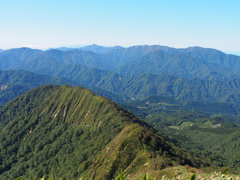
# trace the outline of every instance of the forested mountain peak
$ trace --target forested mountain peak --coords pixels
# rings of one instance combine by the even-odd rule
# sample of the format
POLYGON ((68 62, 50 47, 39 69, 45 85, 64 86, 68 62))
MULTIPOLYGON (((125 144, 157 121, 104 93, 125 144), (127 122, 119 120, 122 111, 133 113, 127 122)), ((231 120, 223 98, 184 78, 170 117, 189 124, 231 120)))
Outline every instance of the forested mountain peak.
POLYGON ((103 97, 97 96, 89 90, 84 89, 80 87, 60 86, 43 86, 32 90, 20 96, 7 104, 1 109, 0 116, 5 121, 1 121, 0 141, 1 149, 0 154, 1 162, 0 166, 1 178, 5 179, 9 177, 15 178, 20 176, 31 179, 35 177, 42 177, 67 178, 76 179, 82 177, 96 179, 104 178, 111 179, 120 173, 121 170, 128 174, 137 174, 137 169, 147 163, 150 165, 141 170, 146 172, 152 168, 159 170, 170 165, 186 164, 197 167, 201 164, 207 164, 200 160, 185 152, 175 145, 168 141, 167 137, 153 129, 150 125, 139 119, 113 102, 103 97))

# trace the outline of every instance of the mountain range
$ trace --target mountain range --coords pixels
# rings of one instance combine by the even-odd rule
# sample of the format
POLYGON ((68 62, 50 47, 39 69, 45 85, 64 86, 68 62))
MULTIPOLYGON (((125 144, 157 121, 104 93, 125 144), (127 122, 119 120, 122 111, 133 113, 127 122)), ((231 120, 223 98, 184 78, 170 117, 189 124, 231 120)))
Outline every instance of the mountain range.
POLYGON ((2 52, 0 57, 1 61, 0 69, 6 69, 21 68, 24 64, 26 65, 32 61, 39 59, 43 60, 47 58, 55 62, 69 64, 76 64, 104 70, 110 70, 118 73, 135 75, 146 74, 146 73, 175 75, 187 79, 195 78, 209 80, 216 80, 220 81, 229 80, 235 77, 239 77, 239 56, 225 54, 219 50, 198 47, 194 47, 183 49, 178 49, 162 46, 135 46, 127 48, 117 47, 110 48, 94 45, 77 49, 62 51, 53 49, 46 51, 35 50, 26 48, 13 49, 7 50, 2 52))
MULTIPOLYGON (((15 178, 22 176, 23 179, 46 178, 61 179, 112 179, 122 172, 132 178, 142 178, 145 173, 151 173, 158 178, 162 178, 166 168, 171 172, 177 167, 187 170, 191 166, 195 172, 202 168, 207 168, 209 172, 227 166, 238 172, 240 163, 238 159, 239 153, 239 134, 240 74, 238 70, 240 65, 240 56, 229 55, 214 49, 195 47, 180 49, 157 45, 151 46, 135 46, 126 48, 118 46, 110 47, 92 45, 78 48, 58 48, 45 51, 27 48, 19 48, 0 51, 0 107, 0 133, 0 179, 15 178), (115 103, 120 103, 124 108, 115 103)), ((166 173, 172 178, 181 172, 166 173)))
POLYGON ((49 77, 51 76, 44 75, 40 75, 36 74, 26 71, 15 71, 11 70, 7 71, 0 70, 0 83, 1 87, 0 94, 0 106, 2 106, 7 102, 24 93, 36 87, 47 84, 55 84, 62 85, 67 84, 73 86, 77 86, 77 84, 69 81, 63 78, 49 77))
MULTIPOLYGON (((79 86, 79 84, 75 83, 63 78, 59 77, 50 77, 52 76, 38 74, 27 71, 18 71, 10 70, 6 71, 0 70, 0 84, 1 88, 0 93, 0 106, 2 106, 9 101, 22 94, 36 87, 47 84, 51 84, 62 85, 66 84, 72 86, 79 86)), ((104 96, 116 102, 120 103, 124 101, 120 96, 114 94, 96 87, 90 87, 84 86, 90 89, 95 93, 99 95, 104 96)), ((129 98, 125 99, 125 100, 129 100, 129 98)))
POLYGON ((90 47, 87 51, 77 49, 68 51, 51 50, 47 51, 36 50, 27 48, 14 49, 3 51, 0 55, 0 68, 6 70, 26 70, 36 73, 49 75, 55 77, 61 77, 85 87, 96 87, 110 92, 123 98, 128 97, 137 99, 141 98, 145 98, 151 95, 157 95, 174 97, 180 100, 189 101, 212 102, 224 102, 239 103, 239 68, 239 56, 228 55, 216 50, 197 47, 182 49, 177 49, 161 46, 136 46, 128 48, 114 48, 106 53, 97 54, 88 50, 98 49, 99 47, 95 45, 90 47))

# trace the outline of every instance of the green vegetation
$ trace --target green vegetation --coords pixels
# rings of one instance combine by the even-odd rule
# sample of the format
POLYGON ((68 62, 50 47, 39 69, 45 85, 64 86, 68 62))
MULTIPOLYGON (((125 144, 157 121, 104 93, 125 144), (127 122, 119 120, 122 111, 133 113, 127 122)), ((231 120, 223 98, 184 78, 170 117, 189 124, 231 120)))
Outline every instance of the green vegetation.
POLYGON ((125 74, 134 76, 138 76, 142 74, 164 74, 173 75, 187 79, 200 79, 221 81, 225 81, 236 78, 239 78, 239 72, 237 72, 237 68, 239 65, 239 57, 237 56, 227 55, 217 50, 197 47, 193 47, 184 49, 172 49, 167 47, 164 49, 160 47, 154 46, 146 46, 141 49, 156 49, 146 54, 133 59, 125 64, 118 67, 116 71, 121 74, 125 74))
POLYGON ((27 71, 12 71, 14 70, 4 71, 0 70, 0 85, 2 85, 6 87, 6 89, 0 89, 0 106, 2 106, 9 101, 22 94, 32 89, 41 85, 47 84, 51 84, 62 85, 67 84, 72 86, 76 86, 77 84, 62 78, 51 77, 46 75, 35 74, 27 71))
POLYGON ((36 73, 45 74, 55 77, 62 77, 86 87, 96 87, 105 90, 122 97, 129 97, 138 99, 145 98, 151 95, 157 95, 173 97, 183 101, 198 101, 207 103, 212 102, 227 102, 239 104, 240 100, 239 91, 240 84, 238 66, 239 68, 239 57, 225 54, 215 50, 200 48, 196 47, 182 50, 158 46, 137 46, 128 48, 117 48, 105 54, 98 54, 88 51, 75 50, 62 52, 58 50, 42 51, 25 48, 15 49, 4 51, 0 54, 0 69, 12 69, 16 70, 23 69, 36 73), (120 71, 115 68, 125 67, 120 71), (129 72, 136 72, 140 73, 136 73, 129 75, 129 72), (154 71, 150 68, 157 68, 154 71), (130 66, 133 62, 134 67, 130 66), (203 53, 202 57, 199 53, 203 53), (218 58, 222 58, 220 62, 218 58), (147 62, 148 66, 145 66, 147 62))
MULTIPOLYGON (((229 103, 212 103, 192 102, 180 101, 175 99, 171 97, 161 96, 148 96, 150 97, 140 100, 131 100, 121 103, 121 105, 132 112, 139 117, 144 118, 148 115, 155 114, 155 115, 165 112, 163 113, 171 114, 180 111, 188 111, 197 112, 210 115, 217 115, 222 117, 224 115, 226 119, 232 117, 236 116, 240 114, 240 110, 238 105, 229 103)), ((238 123, 234 118, 231 119, 227 120, 230 121, 238 123)))
MULTIPOLYGON (((230 174, 227 173, 228 169, 228 168, 224 170, 221 172, 205 173, 198 169, 190 168, 188 167, 179 166, 175 167, 171 167, 166 169, 168 170, 167 171, 174 174, 162 175, 158 176, 158 178, 151 178, 151 176, 147 173, 143 175, 140 172, 141 176, 137 175, 136 177, 131 176, 130 178, 125 174, 121 171, 119 175, 114 179, 116 180, 126 180, 132 178, 130 179, 147 180, 182 180, 182 179, 186 180, 205 179, 212 179, 231 180, 236 180, 240 178, 238 175, 230 174)), ((33 180, 53 180, 53 178, 47 178, 44 176, 41 178, 36 178, 33 180)), ((166 170, 162 170, 163 172, 159 171, 155 172, 148 172, 152 175, 157 173, 161 174, 165 172, 166 170)), ((15 179, 16 180, 22 180, 22 178, 21 176, 15 179)), ((10 178, 7 180, 12 180, 12 178, 10 178)), ((59 180, 60 180, 63 178, 59 178, 59 180)))
POLYGON ((201 111, 205 109, 203 104, 195 102, 184 102, 177 101, 171 98, 154 96, 143 100, 135 100, 124 103, 123 106, 136 115, 145 120, 159 130, 167 134, 181 143, 185 148, 189 148, 195 156, 213 160, 213 164, 216 166, 230 166, 232 171, 238 171, 240 164, 237 157, 239 156, 239 132, 240 128, 236 125, 239 125, 239 116, 220 115, 219 111, 227 114, 231 114, 231 112, 238 112, 238 107, 233 105, 214 103, 216 104, 208 104, 209 109, 206 111, 209 113, 202 113, 188 109, 189 104, 196 104, 196 106, 191 106, 196 110, 201 111), (215 113, 216 111, 214 105, 224 108, 218 110, 217 115, 215 113), (233 111, 231 107, 235 107, 235 111, 233 111), (232 124, 233 121, 236 124, 232 124))
MULTIPOLYGON (((2 86, 6 88, 7 89, 0 89, 0 106, 2 106, 9 101, 22 94, 28 91, 41 85, 50 84, 62 85, 67 84, 71 86, 77 86, 78 84, 67 80, 63 78, 52 77, 50 76, 37 74, 26 71, 12 71, 14 70, 4 71, 0 70, 0 87, 2 84, 2 86)), ((96 94, 107 97, 108 98, 116 102, 124 102, 123 98, 119 96, 104 90, 94 87, 87 87, 90 89, 96 94)))
POLYGON ((0 69, 22 69, 46 75, 39 75, 24 71, 0 71, 0 78, 1 87, 0 96, 0 106, 6 103, 0 110, 0 179, 14 178, 31 179, 48 178, 57 179, 102 179, 124 178, 135 179, 149 179, 153 177, 157 179, 177 178, 182 179, 213 178, 218 177, 229 178, 223 170, 226 166, 231 168, 230 173, 238 173, 240 165, 239 156, 240 143, 239 118, 240 90, 239 57, 225 54, 215 50, 196 47, 184 49, 176 49, 159 46, 138 46, 127 48, 116 47, 107 49, 103 47, 93 46, 80 50, 63 51, 55 50, 43 51, 24 48, 7 50, 0 53, 0 69), (103 95, 120 103, 127 109, 136 115, 135 116, 110 100, 97 96, 89 90, 78 87, 47 85, 25 92, 38 86, 49 83, 54 84, 69 84, 73 86, 80 84, 85 87, 89 87, 98 94, 103 95), (223 173, 211 173, 216 170, 223 173))
POLYGON ((161 169, 170 166, 182 164, 183 165, 188 164, 195 167, 208 166, 208 163, 198 158, 193 157, 190 153, 174 144, 165 136, 115 103, 103 97, 97 96, 90 91, 79 87, 74 88, 67 86, 60 87, 51 85, 52 86, 45 86, 34 89, 22 95, 5 105, 1 110, 0 114, 1 120, 0 143, 0 178, 3 179, 20 177, 30 179, 43 177, 56 179, 60 178, 67 179, 76 179, 80 177, 87 178, 98 178, 103 177, 107 179, 111 179, 117 176, 121 171, 128 174, 136 174, 140 168, 144 172, 161 169))

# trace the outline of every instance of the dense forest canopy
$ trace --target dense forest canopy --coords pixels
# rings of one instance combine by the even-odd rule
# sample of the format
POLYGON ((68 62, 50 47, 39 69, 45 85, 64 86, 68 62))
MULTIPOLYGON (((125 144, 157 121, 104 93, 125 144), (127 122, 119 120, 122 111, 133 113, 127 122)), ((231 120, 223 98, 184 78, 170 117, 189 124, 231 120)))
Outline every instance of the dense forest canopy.
POLYGON ((195 47, 179 49, 162 46, 136 46, 125 48, 119 46, 107 47, 93 45, 80 48, 58 48, 45 51, 27 48, 20 48, 0 51, 0 104, 1 108, 0 115, 0 176, 5 179, 10 177, 15 178, 19 177, 31 179, 36 177, 72 179, 83 178, 98 179, 102 178, 109 179, 115 178, 122 171, 133 178, 151 171, 155 171, 157 177, 162 177, 164 170, 172 166, 185 168, 189 166, 196 169, 201 168, 208 172, 218 170, 225 167, 230 167, 231 172, 237 173, 240 167, 239 154, 239 126, 240 82, 239 73, 240 57, 226 54, 214 49, 195 47), (88 90, 77 86, 81 86, 92 90, 88 90))

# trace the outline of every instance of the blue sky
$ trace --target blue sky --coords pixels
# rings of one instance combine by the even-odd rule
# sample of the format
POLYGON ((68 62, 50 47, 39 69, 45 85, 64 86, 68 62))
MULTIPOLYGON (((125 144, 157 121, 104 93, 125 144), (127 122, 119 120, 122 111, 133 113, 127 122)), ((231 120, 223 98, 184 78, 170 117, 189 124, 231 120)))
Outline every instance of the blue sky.
POLYGON ((5 49, 25 46, 33 48, 44 48, 75 45, 85 45, 96 44, 108 46, 119 45, 123 46, 142 45, 147 44, 151 45, 156 44, 180 48, 192 46, 210 47, 224 51, 240 52, 240 0, 136 0, 53 0, 0 0, 0 49, 5 49))

